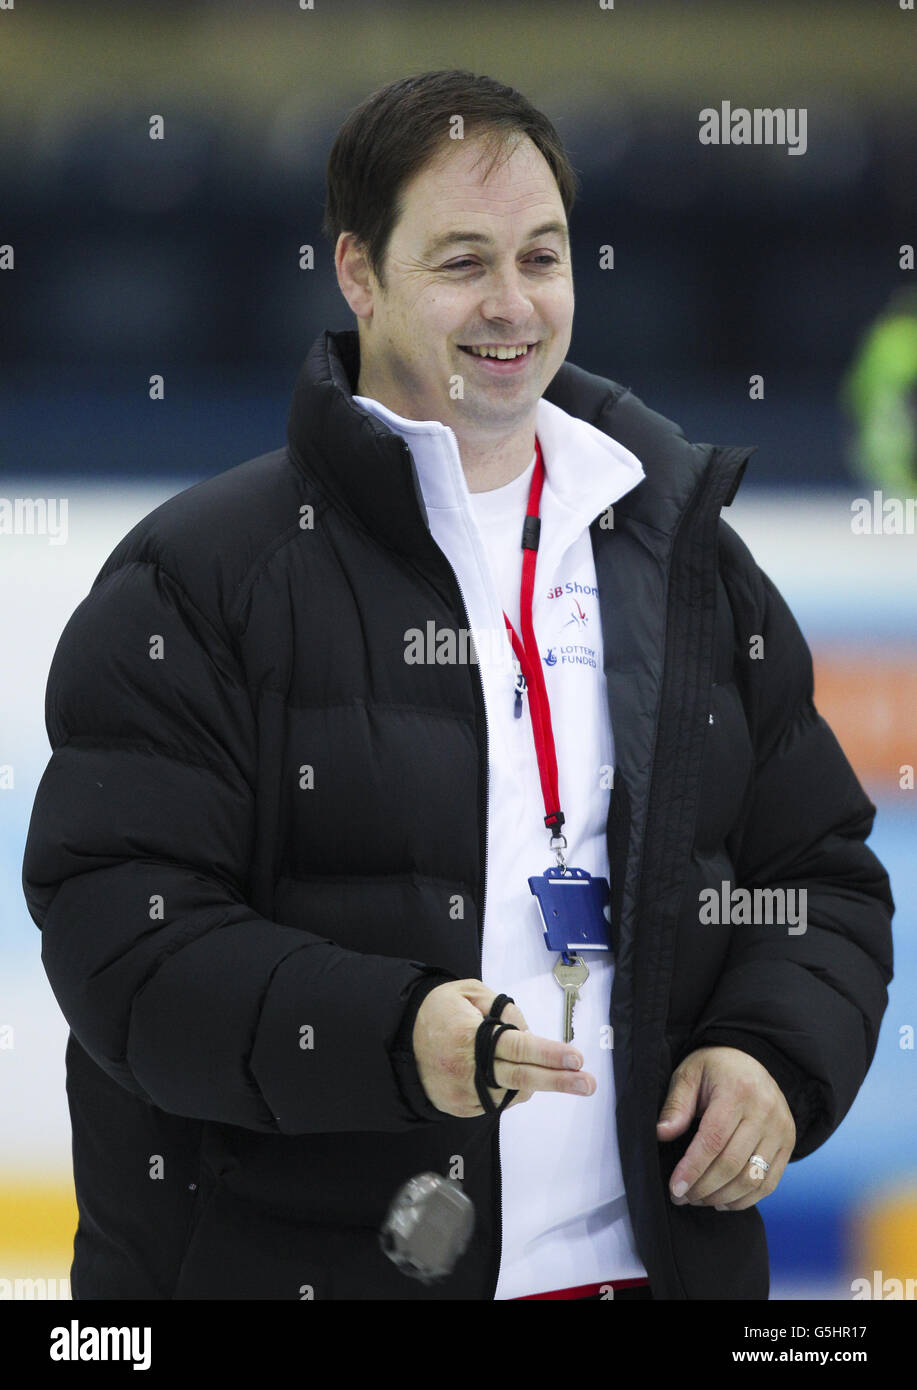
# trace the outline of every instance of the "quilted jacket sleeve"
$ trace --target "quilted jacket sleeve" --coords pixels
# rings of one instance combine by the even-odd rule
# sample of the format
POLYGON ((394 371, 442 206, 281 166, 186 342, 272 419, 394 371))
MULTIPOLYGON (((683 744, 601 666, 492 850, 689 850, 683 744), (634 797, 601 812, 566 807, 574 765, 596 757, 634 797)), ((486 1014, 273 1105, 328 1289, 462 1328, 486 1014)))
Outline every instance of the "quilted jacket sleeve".
POLYGON ((46 724, 53 752, 34 801, 23 865, 23 885, 30 913, 42 932, 42 960, 59 1005, 78 1041, 104 1071, 131 1092, 174 1114, 278 1133, 405 1130, 437 1114, 407 1093, 404 1082, 417 1076, 396 1046, 403 1019, 419 997, 427 966, 418 962, 345 950, 324 936, 320 919, 301 930, 258 916, 245 897, 255 827, 256 729, 251 703, 228 634, 199 608, 160 562, 129 557, 107 565, 68 623, 54 655, 46 695, 46 724))
POLYGON ((732 1045, 754 1055, 771 1072, 785 1094, 797 1125, 796 1160, 815 1149, 829 1137, 848 1111, 872 1061, 892 975, 891 919, 895 908, 887 874, 867 843, 876 812, 831 730, 814 705, 813 658, 785 600, 734 532, 722 523, 720 561, 736 620, 738 678, 755 749, 755 771, 742 818, 730 841, 737 887, 806 890, 805 931, 794 934, 773 924, 743 925, 734 931, 727 965, 682 1056, 702 1045, 732 1045), (763 659, 750 659, 749 638, 763 636, 763 659))

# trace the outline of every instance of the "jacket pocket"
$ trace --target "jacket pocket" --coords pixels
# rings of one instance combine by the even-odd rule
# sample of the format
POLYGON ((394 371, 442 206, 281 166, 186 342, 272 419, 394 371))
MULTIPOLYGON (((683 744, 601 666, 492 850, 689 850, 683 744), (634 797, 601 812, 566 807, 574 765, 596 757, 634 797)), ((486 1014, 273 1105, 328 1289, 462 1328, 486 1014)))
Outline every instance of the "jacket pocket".
POLYGON ((197 1212, 173 1296, 175 1300, 310 1300, 331 1297, 330 1262, 329 1254, 333 1228, 310 1227, 273 1218, 255 1204, 243 1200, 219 1179, 211 1193, 204 1198, 197 1212))

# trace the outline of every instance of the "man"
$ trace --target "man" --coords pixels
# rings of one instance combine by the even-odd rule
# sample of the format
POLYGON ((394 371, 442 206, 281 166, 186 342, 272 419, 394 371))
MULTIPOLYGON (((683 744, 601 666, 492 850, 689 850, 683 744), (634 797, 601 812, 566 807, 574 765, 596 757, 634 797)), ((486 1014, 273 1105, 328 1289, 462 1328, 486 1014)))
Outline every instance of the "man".
POLYGON ((287 446, 185 491, 143 520, 114 551, 60 639, 46 704, 53 755, 37 795, 24 862, 26 899, 43 935, 43 963, 72 1030, 67 1055, 79 1219, 72 1276, 74 1297, 498 1299, 540 1297, 766 1298, 768 1256, 757 1202, 841 1123, 871 1063, 892 969, 888 875, 865 844, 875 812, 813 702, 811 657, 786 604, 718 513, 733 499, 749 450, 696 446, 622 387, 566 363, 574 305, 568 228, 575 178, 551 124, 514 90, 463 71, 426 74, 384 87, 347 118, 329 160, 326 229, 358 332, 322 335, 296 383, 287 446), (470 1245, 441 1283, 419 1283, 386 1257, 378 1236, 396 1192, 423 1171, 460 1179, 477 1215, 470 1245), (806 891, 805 917, 713 920, 704 905, 730 888, 806 891), (559 964, 586 964, 567 1045, 559 964), (549 950, 557 909, 583 934, 549 950))

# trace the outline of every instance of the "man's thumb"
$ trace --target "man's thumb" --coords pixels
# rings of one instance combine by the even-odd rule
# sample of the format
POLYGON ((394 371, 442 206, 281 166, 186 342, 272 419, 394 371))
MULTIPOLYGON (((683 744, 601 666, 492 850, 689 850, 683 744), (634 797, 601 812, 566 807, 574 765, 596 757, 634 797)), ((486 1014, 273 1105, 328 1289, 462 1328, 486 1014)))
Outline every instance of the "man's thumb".
POLYGON ((657 1122, 657 1137, 662 1141, 673 1139, 682 1134, 687 1128, 694 1116, 702 1072, 702 1067, 688 1071, 677 1070, 671 1081, 668 1093, 657 1122))

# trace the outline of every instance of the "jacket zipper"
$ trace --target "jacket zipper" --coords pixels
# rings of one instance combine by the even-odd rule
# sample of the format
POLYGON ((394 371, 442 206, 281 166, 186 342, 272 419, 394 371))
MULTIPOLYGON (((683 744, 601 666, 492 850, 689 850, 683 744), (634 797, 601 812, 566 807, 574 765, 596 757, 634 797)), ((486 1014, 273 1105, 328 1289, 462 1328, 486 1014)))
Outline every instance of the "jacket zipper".
MULTIPOLYGON (((484 691, 479 662, 475 662, 476 676, 484 719, 484 765, 483 798, 479 805, 480 841, 480 855, 483 868, 481 895, 479 950, 479 971, 483 973, 483 937, 485 917, 487 881, 487 845, 489 778, 489 738, 484 691)), ((496 1150, 494 1168, 494 1195, 496 1230, 495 1257, 492 1261, 489 1274, 489 1299, 493 1300, 499 1276, 499 1268, 502 1255, 502 1176, 499 1141, 499 1120, 492 1132, 496 1150)), ((455 587, 460 600, 466 631, 471 632, 470 619, 461 586, 450 565, 455 581, 455 587)))
MULTIPOLYGON (((489 736, 483 682, 480 672, 480 663, 475 662, 476 677, 484 720, 484 765, 483 798, 479 805, 480 841, 480 855, 483 868, 481 895, 479 950, 479 971, 483 973, 483 938, 486 904, 487 876, 487 845, 489 778, 489 736)), ((499 1141, 499 1120, 492 1132, 496 1150, 494 1168, 494 1195, 496 1230, 495 1257, 491 1263, 489 1278, 489 1299, 493 1300, 499 1276, 499 1268, 502 1255, 502 1176, 499 1141)), ((455 575, 455 585, 461 604, 466 630, 471 631, 470 619, 460 583, 455 575)))
MULTIPOLYGON (((498 1118, 493 1131, 492 1148, 495 1152, 494 1171, 494 1191, 496 1234, 495 1256, 492 1262, 489 1277, 489 1300, 493 1300, 499 1276, 499 1269, 502 1256, 502 1173, 500 1149, 500 1127, 498 1118)), ((483 872, 481 906, 481 931, 480 935, 481 969, 483 974, 483 937, 485 917, 487 881, 487 812, 489 789, 489 738, 482 678, 478 670, 478 679, 484 716, 484 793, 482 811, 482 850, 483 872)))
MULTIPOLYGON (((484 770, 483 799, 479 803, 480 843, 480 858, 483 865, 481 901, 479 947, 479 972, 483 971, 483 936, 485 916, 487 879, 487 834, 489 782, 489 736, 484 691, 479 662, 475 662, 477 687, 480 693, 480 706, 483 714, 484 730, 484 770)), ((502 1255, 502 1175, 499 1142, 499 1120, 492 1134, 496 1142, 496 1156, 493 1192, 494 1196, 496 1228, 495 1257, 491 1262, 489 1277, 489 1299, 493 1300, 499 1277, 499 1268, 502 1255)), ((470 618, 461 585, 447 557, 443 553, 443 559, 451 577, 458 597, 466 631, 471 632, 470 618)), ((403 448, 413 475, 414 465, 409 446, 403 441, 403 448)), ((430 524, 423 510, 428 531, 430 524)))

